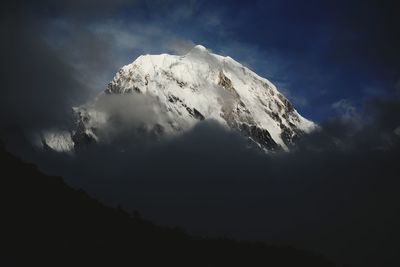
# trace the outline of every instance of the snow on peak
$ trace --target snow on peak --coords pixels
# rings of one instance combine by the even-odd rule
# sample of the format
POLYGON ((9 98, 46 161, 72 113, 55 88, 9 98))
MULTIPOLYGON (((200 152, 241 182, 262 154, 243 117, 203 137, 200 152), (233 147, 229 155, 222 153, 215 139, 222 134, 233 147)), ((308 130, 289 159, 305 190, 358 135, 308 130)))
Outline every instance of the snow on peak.
POLYGON ((183 133, 190 129, 200 121, 210 119, 215 120, 225 127, 241 133, 253 143, 265 150, 286 150, 302 135, 315 129, 316 125, 299 114, 285 96, 281 94, 273 84, 231 58, 214 54, 201 45, 197 45, 184 56, 163 54, 159 55, 147 55, 138 57, 134 62, 121 68, 106 88, 105 93, 101 93, 94 101, 75 110, 77 117, 77 127, 72 138, 76 143, 82 140, 100 142, 99 130, 111 128, 109 120, 117 114, 125 118, 125 123, 132 121, 141 121, 135 127, 141 128, 141 132, 150 133, 157 136, 175 136, 183 133), (118 95, 120 103, 112 104, 118 95), (113 106, 112 110, 104 106, 113 106))
POLYGON ((207 48, 201 45, 197 45, 193 47, 193 50, 204 52, 209 51, 206 49, 207 48))

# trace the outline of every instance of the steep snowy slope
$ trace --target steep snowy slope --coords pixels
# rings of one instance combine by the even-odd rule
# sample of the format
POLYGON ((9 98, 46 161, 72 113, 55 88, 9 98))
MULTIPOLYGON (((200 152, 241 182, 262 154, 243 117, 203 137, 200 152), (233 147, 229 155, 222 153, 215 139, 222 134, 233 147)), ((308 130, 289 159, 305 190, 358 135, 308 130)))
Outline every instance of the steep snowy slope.
POLYGON ((101 142, 102 130, 115 127, 110 122, 116 112, 124 118, 124 123, 130 120, 141 122, 134 125, 144 134, 151 134, 157 136, 176 136, 190 129, 199 121, 211 119, 230 129, 240 132, 260 148, 267 150, 285 150, 300 136, 311 131, 316 127, 314 123, 304 118, 296 111, 288 100, 276 88, 273 84, 229 57, 225 57, 214 54, 201 45, 197 45, 190 52, 183 56, 178 56, 165 54, 140 56, 132 63, 121 68, 107 87, 95 100, 81 107, 74 109, 77 116, 77 126, 71 135, 76 147, 83 143, 94 142, 101 142))

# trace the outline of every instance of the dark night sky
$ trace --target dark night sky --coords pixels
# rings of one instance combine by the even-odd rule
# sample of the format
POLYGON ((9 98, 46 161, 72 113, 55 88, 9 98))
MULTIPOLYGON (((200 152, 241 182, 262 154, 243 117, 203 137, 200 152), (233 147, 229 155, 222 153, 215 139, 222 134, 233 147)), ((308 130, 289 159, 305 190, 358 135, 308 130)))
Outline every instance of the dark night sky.
POLYGON ((400 26, 395 1, 227 1, 175 0, 135 1, 120 0, 114 1, 30 1, 4 1, 1 11, 1 59, 0 119, 2 137, 10 149, 37 164, 45 171, 63 175, 70 184, 81 187, 107 203, 121 204, 128 209, 139 209, 144 216, 160 223, 180 225, 195 233, 221 235, 294 245, 320 251, 338 261, 358 266, 400 266, 397 256, 400 233, 398 164, 400 136, 400 26), (35 152, 24 147, 16 132, 27 138, 35 131, 52 127, 68 127, 71 107, 83 103, 101 91, 122 65, 130 63, 139 55, 150 53, 184 53, 195 44, 202 44, 216 53, 231 56, 273 82, 294 104, 301 114, 319 123, 323 130, 306 137, 291 154, 266 156, 244 148, 242 139, 210 122, 203 123, 178 140, 154 146, 140 145, 123 142, 94 147, 74 157, 35 152))

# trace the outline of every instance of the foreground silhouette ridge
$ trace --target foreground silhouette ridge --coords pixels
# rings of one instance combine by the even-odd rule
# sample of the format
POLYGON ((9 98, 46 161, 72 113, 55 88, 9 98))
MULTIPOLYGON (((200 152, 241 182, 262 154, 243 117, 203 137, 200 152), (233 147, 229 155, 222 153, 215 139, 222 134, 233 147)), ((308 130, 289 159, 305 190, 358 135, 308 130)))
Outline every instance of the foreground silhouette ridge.
POLYGON ((136 211, 132 216, 120 208, 110 208, 87 195, 84 191, 74 189, 66 185, 62 178, 43 174, 33 165, 24 162, 5 151, 4 147, 0 145, 0 159, 2 163, 2 193, 4 197, 5 211, 2 218, 6 223, 3 229, 6 234, 3 240, 6 248, 6 260, 13 266, 205 266, 288 266, 329 267, 335 265, 323 256, 289 247, 273 247, 260 242, 246 242, 223 239, 207 239, 190 236, 180 229, 161 227, 142 219, 136 211))

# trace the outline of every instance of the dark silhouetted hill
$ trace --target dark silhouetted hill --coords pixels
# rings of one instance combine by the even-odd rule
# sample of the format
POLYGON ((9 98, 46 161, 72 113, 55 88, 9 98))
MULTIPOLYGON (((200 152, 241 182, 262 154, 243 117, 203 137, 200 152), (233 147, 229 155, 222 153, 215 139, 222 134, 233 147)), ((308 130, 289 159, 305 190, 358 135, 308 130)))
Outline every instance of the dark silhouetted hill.
POLYGON ((40 172, 34 165, 23 162, 10 154, 1 146, 0 150, 1 170, 1 191, 3 208, 2 215, 2 260, 8 264, 2 266, 199 266, 293 266, 322 267, 334 265, 322 256, 292 248, 268 246, 262 243, 225 240, 196 238, 186 234, 182 230, 157 226, 135 215, 131 215, 121 209, 107 207, 89 196, 84 191, 74 189, 66 185, 60 177, 48 176, 40 172))

